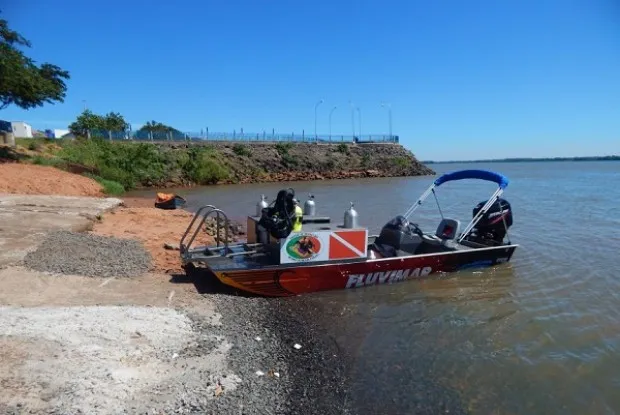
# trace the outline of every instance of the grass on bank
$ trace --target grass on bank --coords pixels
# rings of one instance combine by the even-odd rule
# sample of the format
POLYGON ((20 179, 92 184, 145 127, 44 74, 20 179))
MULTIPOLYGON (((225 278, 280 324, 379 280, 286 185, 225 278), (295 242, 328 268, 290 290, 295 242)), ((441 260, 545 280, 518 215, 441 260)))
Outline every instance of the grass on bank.
POLYGON ((103 191, 106 195, 119 196, 125 193, 125 189, 122 184, 112 180, 108 180, 92 174, 86 173, 85 176, 90 178, 96 181, 103 187, 103 191))
POLYGON ((149 143, 121 143, 98 139, 77 139, 75 140, 53 140, 59 149, 48 157, 41 155, 32 156, 32 162, 36 164, 49 165, 67 170, 69 165, 85 167, 91 176, 97 180, 113 194, 118 194, 121 188, 128 190, 144 186, 160 186, 177 177, 199 185, 213 184, 230 177, 230 171, 223 162, 220 153, 211 147, 196 147, 181 151, 155 146, 149 143))
POLYGON ((222 156, 215 148, 203 146, 179 150, 156 146, 150 143, 121 143, 95 138, 94 139, 58 140, 36 139, 21 140, 17 144, 30 151, 34 151, 39 154, 27 156, 26 160, 34 164, 50 166, 91 177, 102 185, 106 194, 119 195, 125 191, 141 187, 164 186, 171 181, 182 181, 202 185, 214 184, 231 177, 231 173, 222 156))

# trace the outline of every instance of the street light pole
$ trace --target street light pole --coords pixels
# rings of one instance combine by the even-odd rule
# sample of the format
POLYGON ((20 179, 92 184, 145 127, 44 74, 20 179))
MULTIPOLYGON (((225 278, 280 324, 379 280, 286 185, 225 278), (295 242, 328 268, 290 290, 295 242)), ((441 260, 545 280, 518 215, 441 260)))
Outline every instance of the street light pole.
POLYGON ((358 106, 357 108, 358 114, 359 133, 359 138, 360 140, 362 135, 361 122, 361 110, 358 106))
POLYGON ((391 103, 382 103, 381 105, 382 107, 386 107, 388 108, 389 124, 389 138, 391 141, 392 137, 392 116, 391 103))
POLYGON ((320 104, 324 102, 324 101, 322 98, 320 101, 315 104, 315 123, 314 121, 315 142, 318 138, 317 133, 317 109, 320 104))
POLYGON ((355 130, 354 117, 354 113, 355 109, 354 105, 350 99, 349 102, 351 110, 351 114, 352 130, 353 134, 352 138, 355 138, 355 130))
POLYGON ((337 109, 337 106, 334 106, 331 110, 329 114, 329 139, 331 142, 332 134, 332 116, 333 112, 337 109))

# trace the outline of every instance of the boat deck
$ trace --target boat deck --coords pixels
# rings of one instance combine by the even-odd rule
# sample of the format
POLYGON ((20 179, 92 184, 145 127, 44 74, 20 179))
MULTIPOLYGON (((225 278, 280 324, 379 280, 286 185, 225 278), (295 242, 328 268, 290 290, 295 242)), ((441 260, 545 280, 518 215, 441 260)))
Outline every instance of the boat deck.
MULTIPOLYGON (((280 264, 280 244, 251 244, 243 243, 215 246, 199 246, 181 254, 184 265, 191 263, 197 266, 206 266, 215 271, 270 268, 277 266, 278 268, 299 267, 299 263, 285 264, 280 264)), ((473 243, 464 241, 464 244, 456 244, 449 246, 435 246, 432 251, 425 252, 417 255, 412 253, 399 251, 397 257, 407 257, 444 252, 467 251, 489 247, 483 246, 473 246, 473 243)), ((373 260, 369 258, 357 258, 359 259, 338 260, 339 263, 352 263, 373 260)), ((330 263, 334 261, 311 262, 310 264, 314 266, 330 263)), ((373 244, 376 236, 369 236, 368 241, 369 247, 373 244)))
MULTIPOLYGON (((255 243, 255 236, 252 229, 248 226, 248 242, 229 244, 220 243, 215 246, 201 246, 193 247, 181 252, 182 265, 192 264, 199 266, 205 266, 215 271, 272 268, 277 266, 279 268, 300 267, 299 263, 284 264, 280 263, 280 243, 274 240, 268 244, 255 243)), ((394 256, 400 258, 431 254, 445 253, 459 251, 467 251, 489 247, 465 240, 460 243, 452 241, 448 243, 440 243, 428 241, 422 244, 424 249, 415 252, 397 251, 394 256)), ((346 229, 341 225, 332 224, 329 217, 310 216, 303 216, 303 232, 313 232, 346 229)), ((367 243, 369 248, 369 257, 336 260, 339 264, 371 261, 375 260, 370 256, 370 249, 379 235, 369 235, 367 243)), ((331 261, 314 261, 308 264, 314 266, 335 262, 331 261)), ((248 225, 252 221, 258 221, 259 217, 249 217, 248 225)))
MULTIPOLYGON (((204 264, 215 271, 231 270, 236 269, 257 269, 276 266, 280 268, 295 267, 299 267, 299 264, 280 264, 280 244, 268 244, 270 245, 259 244, 237 243, 239 244, 229 244, 228 246, 212 247, 201 246, 193 248, 182 254, 183 264, 192 263, 199 266, 204 264)), ((364 262, 369 258, 361 258, 363 259, 340 260, 337 262, 341 263, 364 262)), ((320 265, 324 263, 329 263, 334 261, 324 261, 322 262, 312 262, 311 265, 320 265)))

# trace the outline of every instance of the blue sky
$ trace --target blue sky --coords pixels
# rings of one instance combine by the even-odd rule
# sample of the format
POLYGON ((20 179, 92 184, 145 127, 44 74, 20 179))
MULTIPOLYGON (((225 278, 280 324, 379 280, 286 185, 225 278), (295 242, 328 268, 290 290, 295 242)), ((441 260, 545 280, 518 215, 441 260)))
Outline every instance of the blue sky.
POLYGON ((25 111, 12 107, 0 112, 1 119, 25 120, 38 129, 67 127, 85 106, 97 112, 119 111, 136 127, 152 118, 186 131, 197 131, 208 126, 210 131, 271 131, 314 134, 314 105, 320 98, 326 101, 318 107, 318 133, 328 132, 328 112, 335 105, 331 126, 334 134, 352 134, 350 101, 361 108, 361 134, 388 133, 388 113, 380 102, 392 103, 394 134, 420 158, 437 160, 506 157, 620 154, 620 4, 614 0, 559 0, 313 1, 138 1, 11 0, 0 3, 3 17, 34 44, 28 52, 37 62, 50 61, 72 72, 65 103, 25 111))

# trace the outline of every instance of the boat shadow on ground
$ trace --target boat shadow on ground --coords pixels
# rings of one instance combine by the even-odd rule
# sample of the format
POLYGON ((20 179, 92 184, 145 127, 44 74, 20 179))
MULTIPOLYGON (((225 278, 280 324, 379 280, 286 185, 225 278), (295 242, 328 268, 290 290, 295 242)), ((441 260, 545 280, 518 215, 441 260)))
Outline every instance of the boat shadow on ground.
POLYGON ((205 268, 194 267, 193 266, 187 268, 185 273, 177 273, 171 274, 170 282, 176 284, 193 284, 199 294, 217 294, 251 298, 260 296, 239 290, 224 284, 209 270, 205 268))

